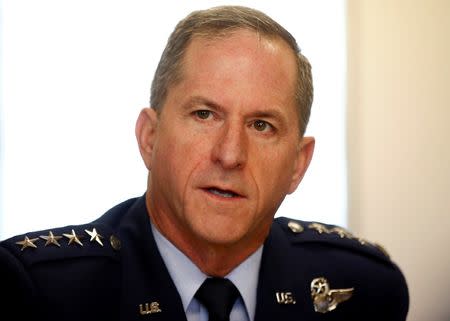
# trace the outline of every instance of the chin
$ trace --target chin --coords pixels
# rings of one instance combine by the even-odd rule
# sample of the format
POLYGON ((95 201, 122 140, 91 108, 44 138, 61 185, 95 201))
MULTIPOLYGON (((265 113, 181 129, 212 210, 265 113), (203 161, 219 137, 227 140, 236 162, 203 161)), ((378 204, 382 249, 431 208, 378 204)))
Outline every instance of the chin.
POLYGON ((221 220, 220 220, 216 220, 215 224, 209 224, 206 226, 200 226, 196 232, 197 236, 208 243, 223 246, 229 246, 236 245, 245 241, 245 240, 249 235, 249 227, 244 225, 238 226, 235 220, 225 223, 221 220), (217 225, 218 221, 222 221, 222 224, 218 223, 217 225))

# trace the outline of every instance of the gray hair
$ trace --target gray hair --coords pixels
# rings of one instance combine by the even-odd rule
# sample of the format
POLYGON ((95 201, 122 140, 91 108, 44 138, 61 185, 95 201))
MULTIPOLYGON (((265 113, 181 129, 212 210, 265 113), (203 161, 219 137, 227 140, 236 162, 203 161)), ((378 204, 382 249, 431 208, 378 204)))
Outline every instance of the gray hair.
POLYGON ((224 37, 239 29, 251 30, 267 38, 280 38, 286 42, 295 54, 297 66, 297 83, 295 93, 295 99, 298 109, 300 135, 303 136, 309 120, 313 96, 313 87, 310 63, 306 57, 302 55, 295 39, 286 29, 264 13, 254 9, 241 6, 220 6, 204 10, 194 11, 178 23, 169 38, 158 65, 153 79, 151 89, 150 106, 159 112, 164 104, 169 88, 179 83, 182 78, 182 70, 183 58, 189 44, 194 37, 215 38, 224 37))

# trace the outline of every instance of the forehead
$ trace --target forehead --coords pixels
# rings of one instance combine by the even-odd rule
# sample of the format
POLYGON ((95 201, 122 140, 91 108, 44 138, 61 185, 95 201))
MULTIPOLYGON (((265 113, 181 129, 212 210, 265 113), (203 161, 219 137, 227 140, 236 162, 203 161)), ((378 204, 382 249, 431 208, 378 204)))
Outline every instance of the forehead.
POLYGON ((221 33, 217 35, 197 35, 192 38, 186 49, 184 63, 197 59, 201 59, 214 56, 222 62, 224 58, 237 57, 243 58, 246 56, 258 57, 261 59, 268 59, 278 64, 278 70, 283 72, 285 66, 289 68, 296 66, 296 57, 294 52, 284 40, 278 37, 270 37, 252 30, 244 29, 237 29, 225 33, 221 33))
POLYGON ((213 87, 224 93, 236 89, 249 94, 259 92, 260 98, 269 102, 275 99, 283 104, 294 103, 297 74, 297 67, 295 54, 285 41, 280 38, 270 38, 249 30, 241 29, 214 38, 210 37, 197 36, 192 39, 184 55, 181 82, 192 88, 198 87, 214 89, 213 87))

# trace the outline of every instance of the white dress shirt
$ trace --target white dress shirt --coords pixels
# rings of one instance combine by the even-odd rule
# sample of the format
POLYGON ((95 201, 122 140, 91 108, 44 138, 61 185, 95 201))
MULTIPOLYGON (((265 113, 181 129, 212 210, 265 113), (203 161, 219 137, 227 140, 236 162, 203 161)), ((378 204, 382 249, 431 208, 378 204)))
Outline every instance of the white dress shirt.
MULTIPOLYGON (((152 229, 157 246, 160 253, 172 279, 180 295, 182 302, 188 321, 208 321, 208 314, 206 309, 194 296, 197 290, 208 276, 201 271, 189 258, 160 233, 156 227, 152 224, 152 229)), ((240 296, 234 305, 230 314, 230 321, 253 321, 255 315, 258 279, 259 270, 263 246, 260 248, 228 274, 226 278, 230 279, 240 292, 240 296)))

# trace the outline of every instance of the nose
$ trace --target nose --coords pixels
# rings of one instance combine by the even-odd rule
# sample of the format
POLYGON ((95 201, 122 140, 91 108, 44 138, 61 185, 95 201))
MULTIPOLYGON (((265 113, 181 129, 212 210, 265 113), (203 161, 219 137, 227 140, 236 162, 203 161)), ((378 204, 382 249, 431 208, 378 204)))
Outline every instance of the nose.
POLYGON ((237 124, 224 124, 220 129, 212 150, 212 159, 214 163, 218 163, 225 169, 232 169, 243 168, 247 162, 248 144, 244 126, 237 124))

